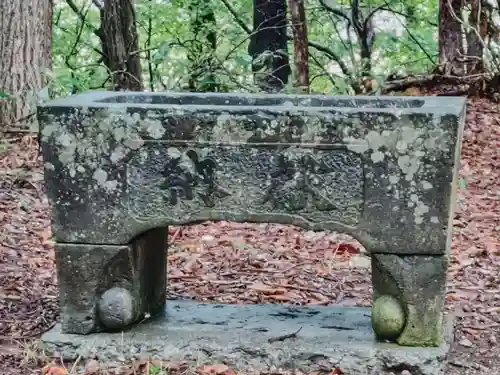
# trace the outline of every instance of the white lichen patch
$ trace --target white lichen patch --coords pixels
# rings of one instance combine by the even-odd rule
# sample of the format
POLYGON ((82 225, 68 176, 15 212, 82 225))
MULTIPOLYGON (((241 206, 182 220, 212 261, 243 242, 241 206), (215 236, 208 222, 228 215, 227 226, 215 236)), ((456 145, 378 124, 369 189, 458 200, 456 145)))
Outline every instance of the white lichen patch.
POLYGON ((253 131, 247 130, 244 128, 244 124, 247 117, 245 116, 231 115, 228 113, 223 113, 217 117, 215 126, 213 128, 213 137, 215 142, 229 143, 234 142, 243 143, 254 134, 253 131))
POLYGON ((290 108, 295 106, 293 102, 291 101, 284 101, 281 105, 281 106, 286 108, 290 108))
POLYGON ((346 148, 351 151, 361 154, 365 152, 369 149, 369 145, 367 140, 363 139, 359 139, 349 136, 347 136, 343 138, 343 140, 346 144, 346 148))
POLYGON ((116 180, 109 180, 105 182, 104 187, 108 192, 111 192, 116 190, 119 184, 120 183, 116 180))
POLYGON ((419 200, 416 204, 414 211, 414 218, 415 224, 421 224, 424 220, 424 215, 429 212, 429 207, 419 200))
POLYGON ((128 114, 126 108, 115 108, 110 108, 91 111, 87 110, 71 112, 57 116, 49 116, 50 122, 42 127, 42 137, 43 141, 53 145, 58 159, 71 177, 77 179, 79 174, 86 173, 90 174, 96 182, 96 186, 110 190, 116 189, 118 181, 109 181, 102 167, 108 160, 113 163, 117 163, 124 159, 129 153, 141 148, 145 142, 140 135, 140 130, 144 131, 154 138, 161 137, 164 131, 160 121, 155 119, 150 121, 141 119, 138 113, 128 114))
POLYGON ((96 181, 96 188, 101 188, 109 192, 113 191, 117 188, 118 184, 118 180, 108 180, 108 173, 102 169, 100 168, 99 168, 94 171, 92 178, 96 181))
POLYGON ((415 224, 419 225, 423 223, 424 220, 422 216, 415 216, 415 221, 414 219, 415 224))
POLYGON ((422 182, 421 180, 422 189, 427 190, 429 190, 433 188, 433 186, 430 182, 423 180, 422 182))
POLYGON ((151 117, 154 115, 148 113, 148 117, 142 121, 140 123, 142 127, 152 139, 161 139, 163 135, 164 135, 166 131, 163 125, 161 120, 151 117))
MULTIPOLYGON (((434 162, 438 156, 448 152, 452 141, 451 136, 446 130, 441 127, 441 116, 433 117, 435 123, 433 128, 421 127, 416 127, 406 124, 395 124, 392 130, 384 129, 388 123, 378 121, 376 117, 370 119, 373 129, 369 130, 363 137, 353 136, 351 132, 345 130, 343 140, 349 150, 358 153, 363 153, 375 164, 391 158, 397 164, 397 170, 389 173, 384 178, 393 189, 389 189, 396 199, 407 199, 406 206, 412 209, 415 224, 420 224, 424 222, 430 209, 424 202, 425 201, 421 196, 421 191, 428 191, 434 188, 433 184, 422 177, 425 175, 432 175, 436 173, 434 162), (401 184, 405 182, 410 185, 401 184)), ((434 223, 439 221, 436 216, 427 219, 434 223)), ((403 121, 397 118, 398 123, 403 121)))
POLYGON ((390 185, 395 185, 399 182, 400 178, 398 175, 390 175, 389 178, 389 182, 392 184, 390 185))
POLYGON ((127 154, 127 150, 126 148, 122 146, 118 146, 111 152, 110 159, 112 163, 116 163, 123 159, 127 154))
POLYGON ((415 175, 420 167, 420 158, 416 156, 404 155, 398 157, 397 162, 400 169, 405 176, 406 181, 412 181, 415 175))
POLYGON ((357 138, 350 136, 346 136, 343 140, 349 150, 356 152, 362 152, 371 151, 371 153, 381 152, 383 148, 387 154, 393 156, 397 161, 407 180, 411 181, 418 170, 422 157, 429 153, 443 151, 435 148, 443 144, 443 139, 446 139, 444 131, 428 131, 425 129, 416 128, 409 126, 402 126, 391 130, 370 130, 363 139, 357 138))
POLYGON ((51 163, 49 162, 45 162, 44 164, 44 168, 47 170, 53 170, 51 171, 55 170, 55 166, 51 163))
POLYGON ((121 142, 122 140, 126 138, 127 135, 126 128, 122 126, 117 126, 114 130, 113 132, 114 138, 117 142, 121 142))
POLYGON ((139 134, 135 133, 130 133, 123 141, 123 145, 131 150, 137 150, 141 148, 144 144, 145 142, 144 140, 139 134))
POLYGON ((384 153, 379 151, 378 151, 371 153, 371 158, 374 163, 378 163, 384 161, 385 157, 384 153))
POLYGON ((302 131, 301 138, 301 143, 319 143, 323 138, 323 134, 325 130, 326 125, 326 121, 325 121, 320 117, 315 117, 311 116, 307 117, 302 131))
POLYGON ((92 176, 94 180, 96 180, 99 185, 103 186, 107 180, 107 176, 108 176, 107 172, 102 169, 98 168, 98 169, 94 171, 93 176, 92 176))

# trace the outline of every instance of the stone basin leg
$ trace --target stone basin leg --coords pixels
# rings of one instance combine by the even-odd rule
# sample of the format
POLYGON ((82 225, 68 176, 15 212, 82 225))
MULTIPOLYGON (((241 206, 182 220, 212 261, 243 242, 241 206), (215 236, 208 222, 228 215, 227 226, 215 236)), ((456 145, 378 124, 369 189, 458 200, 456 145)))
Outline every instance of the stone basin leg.
POLYGON ((384 340, 394 341, 403 346, 439 346, 441 341, 447 262, 447 255, 434 256, 383 254, 372 254, 372 271, 373 293, 372 323, 375 334, 379 339, 384 340))
POLYGON ((57 243, 55 249, 57 272, 60 295, 62 331, 66 333, 85 334, 102 331, 119 331, 134 323, 163 311, 166 299, 166 276, 167 228, 158 228, 138 236, 130 245, 71 244, 67 243, 57 243))

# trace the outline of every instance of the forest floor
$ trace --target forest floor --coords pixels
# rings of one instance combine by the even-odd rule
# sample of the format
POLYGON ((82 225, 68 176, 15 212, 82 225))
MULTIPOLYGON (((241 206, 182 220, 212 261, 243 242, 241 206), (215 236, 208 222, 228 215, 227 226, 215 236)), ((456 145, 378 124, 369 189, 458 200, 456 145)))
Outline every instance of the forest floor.
MULTIPOLYGON (((290 226, 220 222, 171 229, 173 246, 168 258, 169 299, 188 297, 201 301, 229 303, 272 303, 370 305, 371 292, 369 260, 354 240, 339 234, 309 232, 290 226)), ((460 173, 462 180, 458 194, 458 205, 454 220, 454 237, 446 304, 447 309, 457 314, 454 344, 448 360, 447 375, 469 374, 500 375, 500 105, 484 100, 469 100, 467 122, 462 152, 460 173)), ((43 185, 43 172, 36 139, 29 135, 13 138, 0 144, 0 375, 47 373, 61 375, 68 373, 56 359, 46 357, 37 346, 37 337, 54 325, 58 315, 58 294, 56 286, 53 245, 51 241, 50 213, 43 185)), ((161 364, 144 361, 132 363, 101 363, 90 361, 67 370, 76 374, 162 374, 161 364)), ((238 371, 222 364, 196 365, 174 363, 163 373, 176 374, 194 372, 200 374, 231 375, 238 371)), ((339 369, 331 370, 331 374, 340 374, 339 369)))

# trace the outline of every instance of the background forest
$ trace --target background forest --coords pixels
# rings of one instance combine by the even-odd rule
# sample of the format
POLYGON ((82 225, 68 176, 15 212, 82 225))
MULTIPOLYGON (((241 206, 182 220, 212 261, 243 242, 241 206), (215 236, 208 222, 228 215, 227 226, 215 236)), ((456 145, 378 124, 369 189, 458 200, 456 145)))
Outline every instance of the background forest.
POLYGON ((457 87, 460 96, 462 84, 485 90, 484 80, 490 81, 498 71, 500 10, 496 0, 353 0, 349 1, 315 0, 53 0, 1 0, 0 44, 2 51, 0 59, 0 125, 10 127, 25 123, 33 113, 33 106, 40 97, 45 98, 73 94, 91 89, 160 91, 169 90, 232 92, 238 91, 301 92, 336 94, 376 94, 403 91, 410 86, 427 85, 443 79, 457 87), (24 47, 19 45, 19 32, 23 35, 24 47))

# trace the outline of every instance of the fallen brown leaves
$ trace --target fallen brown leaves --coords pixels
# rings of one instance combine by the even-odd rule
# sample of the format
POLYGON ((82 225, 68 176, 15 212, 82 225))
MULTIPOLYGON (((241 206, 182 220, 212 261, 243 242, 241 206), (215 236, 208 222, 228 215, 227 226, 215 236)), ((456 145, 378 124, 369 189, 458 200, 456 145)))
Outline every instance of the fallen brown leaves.
POLYGON ((27 136, 12 145, 10 150, 0 157, 0 170, 23 170, 22 174, 5 174, 0 183, 0 339, 13 338, 22 339, 37 335, 51 325, 57 316, 57 295, 52 246, 48 243, 50 220, 48 213, 47 200, 42 187, 43 176, 37 156, 37 146, 31 137, 27 136))
POLYGON ((213 363, 197 364, 180 361, 163 362, 158 360, 144 359, 126 365, 118 363, 102 363, 95 360, 89 360, 70 367, 53 363, 44 367, 40 375, 137 375, 141 374, 148 375, 251 375, 342 375, 343 373, 340 369, 334 368, 328 371, 313 371, 308 373, 299 370, 289 371, 278 369, 273 369, 269 372, 264 373, 250 372, 239 372, 235 369, 223 363, 213 363))
POLYGON ((236 372, 234 370, 223 364, 205 364, 207 365, 203 365, 196 371, 200 375, 236 375, 236 372))
MULTIPOLYGON (((169 228, 171 244, 168 259, 169 298, 186 298, 223 303, 268 303, 369 305, 371 292, 369 261, 359 244, 347 236, 331 233, 316 233, 281 225, 220 222, 169 228)), ((454 220, 454 237, 449 274, 447 310, 458 313, 457 337, 447 374, 486 373, 500 364, 500 354, 497 348, 500 332, 500 114, 498 106, 486 101, 476 100, 469 103, 467 128, 464 135, 457 211, 454 220)), ((58 307, 48 204, 41 183, 41 163, 37 153, 37 145, 30 136, 15 140, 9 150, 0 152, 0 374, 29 374, 20 354, 9 349, 14 343, 9 339, 24 340, 37 335, 51 326, 57 317, 58 307)), ((166 365, 147 360, 136 364, 99 364, 95 361, 79 367, 75 373, 90 375, 102 373, 129 374, 214 374, 232 375, 237 371, 223 364, 201 364, 193 369, 184 363, 166 365)), ((65 368, 51 365, 45 374, 61 375, 65 368)), ((341 369, 332 369, 328 375, 341 375, 341 369)))
POLYGON ((42 375, 68 375, 68 371, 65 368, 57 366, 45 366, 42 370, 42 375))
POLYGON ((454 350, 450 360, 450 374, 463 374, 465 370, 474 373, 487 373, 499 365, 499 351, 495 348, 500 335, 500 257, 500 121, 499 106, 485 100, 476 100, 469 104, 467 116, 467 127, 464 134, 460 175, 462 179, 458 193, 458 204, 454 220, 455 227, 451 260, 448 275, 448 283, 447 308, 458 315, 457 338, 454 350))
POLYGON ((168 268, 169 292, 171 297, 188 296, 200 300, 224 303, 261 303, 284 302, 298 304, 327 304, 333 302, 351 304, 370 304, 364 291, 370 278, 368 267, 360 268, 352 268, 352 255, 356 253, 356 258, 368 258, 360 253, 361 249, 358 243, 350 238, 336 234, 307 232, 295 227, 281 225, 219 222, 215 223, 208 222, 198 225, 171 229, 172 233, 178 233, 169 253, 168 268), (358 289, 359 284, 365 285, 358 289))

